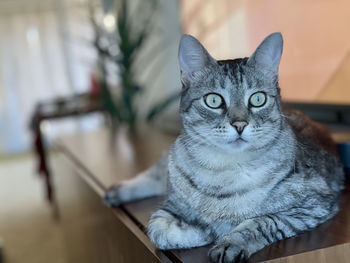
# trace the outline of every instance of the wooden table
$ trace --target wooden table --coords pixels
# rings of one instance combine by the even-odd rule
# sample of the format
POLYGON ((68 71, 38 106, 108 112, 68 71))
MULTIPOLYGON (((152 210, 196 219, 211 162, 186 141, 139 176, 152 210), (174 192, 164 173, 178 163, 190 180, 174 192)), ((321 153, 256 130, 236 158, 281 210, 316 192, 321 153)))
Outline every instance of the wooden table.
MULTIPOLYGON (((100 206, 99 211, 113 211, 112 224, 123 226, 122 231, 123 235, 129 235, 133 237, 128 242, 128 248, 133 250, 133 248, 143 251, 142 261, 130 252, 123 258, 123 262, 155 262, 159 261, 168 262, 208 262, 207 252, 210 246, 188 250, 158 251, 143 232, 152 212, 156 210, 163 198, 152 198, 124 205, 117 208, 103 207, 100 199, 108 187, 134 175, 154 163, 164 150, 174 141, 176 135, 166 135, 145 127, 135 135, 129 136, 122 132, 116 141, 112 143, 108 132, 103 130, 92 134, 84 134, 61 139, 58 144, 60 150, 65 159, 69 161, 77 172, 80 184, 87 184, 90 192, 97 196, 95 203, 100 206)), ((348 184, 343 192, 340 204, 340 212, 331 220, 312 231, 290 239, 278 242, 260 251, 251 257, 250 262, 256 262, 277 259, 282 260, 277 262, 295 262, 289 258, 281 259, 288 256, 310 251, 318 255, 317 249, 321 249, 319 253, 325 253, 322 248, 334 249, 329 247, 340 245, 349 254, 349 246, 343 245, 350 242, 350 188, 348 184)), ((116 248, 123 245, 117 233, 115 239, 110 245, 116 248)), ((347 262, 340 260, 344 257, 340 256, 331 262, 347 262)), ((56 185, 59 193, 60 185, 56 185)), ((104 229, 103 225, 98 229, 104 229)), ((124 253, 120 249, 119 253, 124 253)), ((108 260, 104 262, 114 262, 108 260)), ((304 254, 309 258, 308 254, 304 254)))

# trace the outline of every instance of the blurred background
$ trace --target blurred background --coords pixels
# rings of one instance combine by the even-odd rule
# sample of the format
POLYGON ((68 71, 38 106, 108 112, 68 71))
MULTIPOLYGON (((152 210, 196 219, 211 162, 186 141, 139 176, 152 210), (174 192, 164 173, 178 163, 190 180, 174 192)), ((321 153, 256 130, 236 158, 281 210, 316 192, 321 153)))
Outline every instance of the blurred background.
POLYGON ((284 39, 284 50, 280 70, 280 84, 284 101, 312 113, 317 120, 345 125, 349 124, 350 84, 350 2, 345 0, 302 1, 298 0, 279 1, 275 0, 148 0, 0 0, 0 241, 6 249, 6 262, 66 262, 58 224, 51 220, 46 204, 40 179, 37 175, 35 158, 40 158, 40 150, 48 148, 59 137, 80 132, 91 132, 106 126, 113 127, 122 124, 134 127, 141 123, 147 122, 159 128, 177 132, 180 126, 178 111, 178 95, 181 88, 177 58, 178 43, 183 33, 191 34, 198 38, 216 59, 224 59, 249 56, 265 36, 273 32, 282 32, 284 39), (38 253, 38 246, 49 255, 61 255, 49 261, 44 253, 38 253), (34 261, 28 261, 28 257, 34 257, 34 261))

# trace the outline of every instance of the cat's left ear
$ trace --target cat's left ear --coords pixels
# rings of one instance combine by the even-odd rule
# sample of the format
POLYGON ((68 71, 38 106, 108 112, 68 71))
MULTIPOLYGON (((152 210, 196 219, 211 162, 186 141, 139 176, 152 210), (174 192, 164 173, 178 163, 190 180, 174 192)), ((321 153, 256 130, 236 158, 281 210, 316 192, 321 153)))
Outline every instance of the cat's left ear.
POLYGON ((249 64, 255 67, 265 73, 269 73, 278 74, 278 70, 280 62, 283 49, 283 39, 281 33, 277 32, 269 35, 265 38, 252 55, 248 60, 247 64, 249 64))
POLYGON ((178 54, 182 80, 186 82, 193 80, 193 73, 197 72, 210 65, 216 63, 216 60, 214 59, 197 39, 190 35, 183 35, 180 42, 179 48, 179 52, 178 54))

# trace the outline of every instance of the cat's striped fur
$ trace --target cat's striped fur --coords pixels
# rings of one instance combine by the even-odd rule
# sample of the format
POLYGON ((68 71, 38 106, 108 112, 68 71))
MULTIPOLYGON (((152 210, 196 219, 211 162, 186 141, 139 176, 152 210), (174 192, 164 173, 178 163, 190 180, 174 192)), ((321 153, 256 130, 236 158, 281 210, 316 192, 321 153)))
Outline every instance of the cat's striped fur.
POLYGON ((214 243, 209 255, 212 262, 241 262, 260 249, 278 240, 285 239, 311 229, 331 218, 338 211, 337 200, 343 184, 343 169, 334 152, 333 144, 327 134, 322 133, 323 141, 317 134, 324 131, 316 124, 296 112, 282 113, 278 83, 278 67, 282 49, 282 39, 280 34, 276 33, 266 38, 250 58, 224 61, 215 61, 197 40, 190 36, 184 36, 181 42, 179 53, 183 87, 180 109, 183 122, 182 132, 158 164, 138 177, 106 192, 105 202, 111 205, 159 194, 166 194, 167 198, 162 208, 152 215, 148 227, 148 235, 157 247, 163 249, 175 249, 196 247, 214 243), (223 107, 215 109, 209 108, 204 101, 208 93, 220 94, 224 101, 223 107), (251 95, 256 92, 263 92, 266 96, 266 104, 260 107, 253 107, 249 102, 251 95), (234 121, 243 121, 248 124, 240 135, 233 125, 234 121))

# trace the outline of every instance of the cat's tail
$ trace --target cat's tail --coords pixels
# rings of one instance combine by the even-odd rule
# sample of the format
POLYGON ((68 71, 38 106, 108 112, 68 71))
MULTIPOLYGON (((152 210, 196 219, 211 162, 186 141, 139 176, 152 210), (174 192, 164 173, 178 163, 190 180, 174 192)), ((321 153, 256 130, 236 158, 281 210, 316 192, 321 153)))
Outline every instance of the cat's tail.
POLYGON ((131 179, 123 181, 118 185, 112 187, 106 191, 103 201, 106 205, 113 206, 117 206, 121 204, 150 197, 164 195, 166 192, 167 185, 168 163, 168 151, 165 151, 157 163, 148 169, 142 172, 135 177, 131 179))

